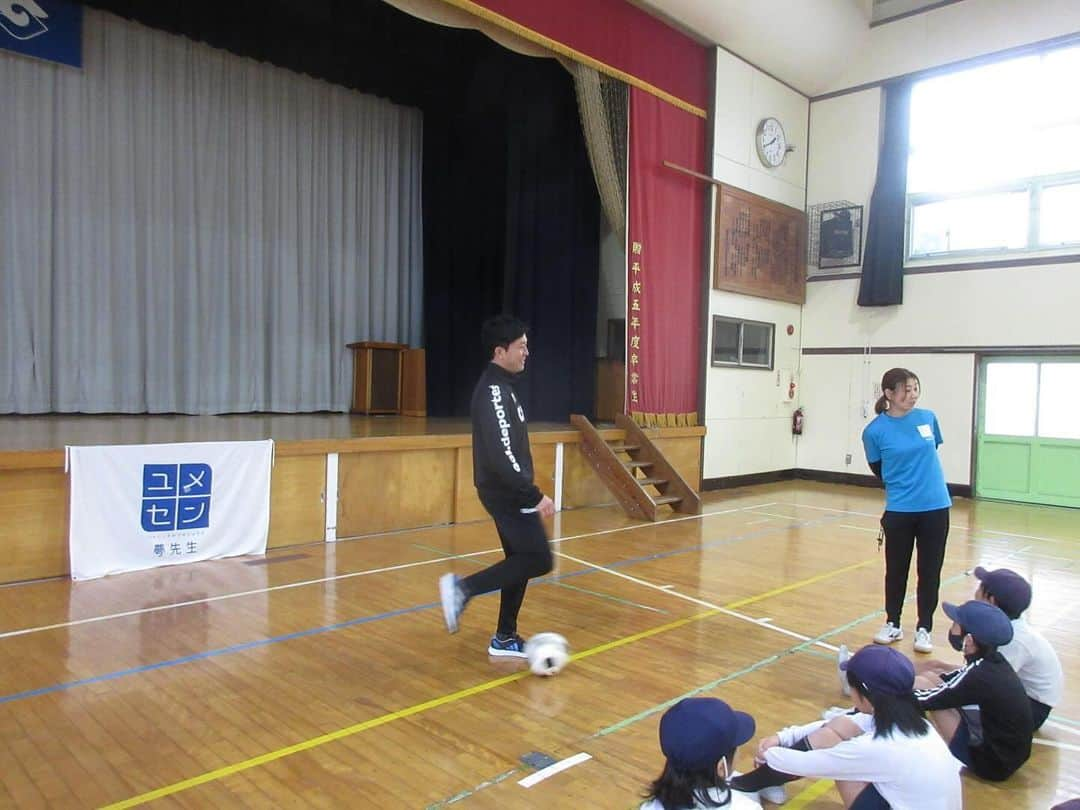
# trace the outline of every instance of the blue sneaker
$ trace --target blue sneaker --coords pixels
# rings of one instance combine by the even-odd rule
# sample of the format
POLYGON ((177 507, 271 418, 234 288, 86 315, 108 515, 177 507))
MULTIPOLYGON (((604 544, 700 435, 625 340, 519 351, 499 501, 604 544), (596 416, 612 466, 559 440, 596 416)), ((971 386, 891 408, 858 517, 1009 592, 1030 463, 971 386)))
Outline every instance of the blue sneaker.
POLYGON ((488 654, 491 656, 503 657, 526 658, 525 643, 521 636, 515 634, 514 636, 506 640, 500 640, 497 636, 493 636, 489 645, 488 654))
POLYGON ((459 578, 455 574, 449 573, 439 578, 440 599, 443 610, 445 623, 449 633, 456 633, 459 628, 459 619, 467 600, 459 582, 459 578))

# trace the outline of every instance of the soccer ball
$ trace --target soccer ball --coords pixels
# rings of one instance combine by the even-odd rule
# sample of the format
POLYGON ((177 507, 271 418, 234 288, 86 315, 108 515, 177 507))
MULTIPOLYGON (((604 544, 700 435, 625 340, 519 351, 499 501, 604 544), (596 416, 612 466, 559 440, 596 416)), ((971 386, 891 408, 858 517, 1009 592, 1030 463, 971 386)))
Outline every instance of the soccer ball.
POLYGON ((570 657, 568 643, 562 635, 551 632, 543 632, 535 635, 528 639, 525 646, 525 650, 531 671, 537 675, 546 677, 556 675, 565 667, 570 657))

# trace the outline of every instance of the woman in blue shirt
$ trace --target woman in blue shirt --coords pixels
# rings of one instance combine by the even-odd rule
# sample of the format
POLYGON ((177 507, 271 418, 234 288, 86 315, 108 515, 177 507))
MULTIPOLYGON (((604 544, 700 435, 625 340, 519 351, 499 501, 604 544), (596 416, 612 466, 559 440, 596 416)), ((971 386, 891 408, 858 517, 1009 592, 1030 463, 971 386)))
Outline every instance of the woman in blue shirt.
POLYGON ((886 509, 881 521, 885 536, 885 596, 886 622, 872 640, 880 644, 891 644, 903 638, 900 621, 913 549, 917 548, 917 596, 918 616, 914 644, 915 651, 926 654, 932 651, 932 619, 938 603, 940 576, 948 533, 951 502, 937 450, 942 441, 939 424, 933 412, 915 407, 920 392, 918 376, 906 369, 893 367, 882 378, 882 395, 875 405, 876 417, 864 430, 862 436, 867 460, 874 474, 883 481, 886 492, 886 509))

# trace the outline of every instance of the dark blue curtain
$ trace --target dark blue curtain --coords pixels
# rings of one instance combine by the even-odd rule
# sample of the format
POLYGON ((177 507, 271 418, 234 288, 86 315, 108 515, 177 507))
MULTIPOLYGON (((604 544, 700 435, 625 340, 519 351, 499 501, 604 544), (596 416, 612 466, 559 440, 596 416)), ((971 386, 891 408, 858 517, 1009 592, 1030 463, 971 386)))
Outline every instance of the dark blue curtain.
POLYGON ((883 89, 885 112, 883 137, 880 149, 875 184, 871 199, 858 300, 859 306, 885 306, 902 304, 907 162, 908 164, 911 80, 887 83, 883 89))
POLYGON ((595 354, 599 253, 599 202, 582 137, 571 76, 554 61, 531 59, 500 50, 490 52, 458 86, 466 90, 465 102, 444 111, 442 119, 425 116, 424 190, 425 244, 425 321, 428 373, 428 414, 435 416, 465 416, 475 380, 487 361, 478 340, 483 319, 503 311, 515 314, 529 324, 530 359, 519 389, 530 419, 566 422, 571 412, 593 414, 595 395, 595 354))
POLYGON ((583 140, 572 80, 556 65, 534 65, 529 78, 531 93, 513 95, 508 126, 506 239, 504 309, 519 314, 530 326, 530 362, 523 383, 532 418, 565 422, 573 412, 594 416, 596 327, 599 253, 600 203, 583 140))

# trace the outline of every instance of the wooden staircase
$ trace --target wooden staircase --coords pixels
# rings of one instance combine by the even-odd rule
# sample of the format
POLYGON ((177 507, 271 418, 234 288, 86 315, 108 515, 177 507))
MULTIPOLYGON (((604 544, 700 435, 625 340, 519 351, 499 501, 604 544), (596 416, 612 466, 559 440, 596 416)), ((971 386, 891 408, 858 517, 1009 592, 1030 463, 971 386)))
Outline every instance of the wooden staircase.
POLYGON ((582 435, 582 453, 629 516, 642 520, 657 521, 660 507, 666 505, 675 511, 691 514, 699 514, 701 510, 700 497, 684 480, 633 420, 622 414, 616 416, 616 425, 624 431, 624 440, 610 443, 605 441, 592 423, 583 415, 572 414, 570 420, 582 435))

